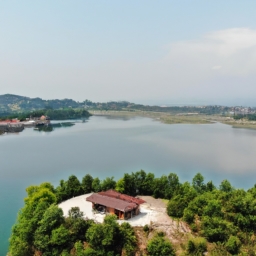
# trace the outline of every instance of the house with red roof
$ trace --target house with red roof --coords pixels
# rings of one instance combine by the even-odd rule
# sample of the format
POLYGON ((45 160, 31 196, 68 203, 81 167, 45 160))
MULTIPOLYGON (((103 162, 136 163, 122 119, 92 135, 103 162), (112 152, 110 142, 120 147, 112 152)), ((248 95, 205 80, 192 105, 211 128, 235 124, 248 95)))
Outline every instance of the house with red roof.
POLYGON ((106 191, 103 191, 98 193, 94 193, 90 196, 86 198, 86 201, 92 202, 92 208, 95 210, 100 211, 106 213, 115 214, 118 218, 119 219, 128 219, 133 217, 139 214, 140 212, 140 204, 146 203, 145 202, 145 201, 141 199, 120 193, 114 190, 110 190, 106 191))

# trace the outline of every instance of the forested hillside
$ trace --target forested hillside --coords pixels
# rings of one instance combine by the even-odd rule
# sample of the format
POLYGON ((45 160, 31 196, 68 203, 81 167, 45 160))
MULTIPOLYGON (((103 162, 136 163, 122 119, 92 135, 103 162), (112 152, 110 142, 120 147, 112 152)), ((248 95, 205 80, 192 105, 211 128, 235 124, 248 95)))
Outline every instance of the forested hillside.
POLYGON ((84 104, 75 101, 71 99, 65 99, 61 100, 57 99, 51 100, 44 100, 40 98, 32 98, 15 95, 10 94, 6 94, 4 95, 0 95, 0 113, 22 112, 42 109, 49 108, 53 109, 68 108, 68 107, 77 108, 82 107, 84 104))

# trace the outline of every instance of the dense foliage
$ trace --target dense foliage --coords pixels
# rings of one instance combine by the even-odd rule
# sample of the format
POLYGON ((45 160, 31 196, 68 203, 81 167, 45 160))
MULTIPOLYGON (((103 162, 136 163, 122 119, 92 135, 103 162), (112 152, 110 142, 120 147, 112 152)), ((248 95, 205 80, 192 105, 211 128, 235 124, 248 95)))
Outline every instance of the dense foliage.
POLYGON ((237 120, 244 119, 244 118, 250 121, 255 121, 256 119, 256 114, 254 113, 252 114, 240 114, 234 115, 234 119, 237 120))
POLYGON ((68 108, 66 109, 60 109, 56 110, 50 109, 46 109, 38 110, 30 112, 12 113, 8 115, 4 115, 0 116, 0 120, 18 118, 16 119, 23 121, 27 119, 25 118, 39 118, 43 115, 47 116, 48 117, 52 120, 60 120, 75 119, 88 118, 90 115, 88 111, 84 109, 76 109, 68 108))
MULTIPOLYGON (((56 204, 56 197, 54 193, 54 189, 50 183, 44 183, 39 186, 32 186, 27 188, 28 197, 25 200, 25 205, 19 213, 17 222, 13 228, 10 240, 10 255, 15 256, 25 256, 40 255, 49 256, 72 255, 77 256, 88 255, 103 256, 107 255, 111 256, 124 254, 133 256, 136 249, 136 238, 134 230, 129 223, 124 223, 120 225, 116 222, 116 216, 111 215, 106 216, 103 224, 97 224, 90 220, 83 218, 83 214, 78 207, 71 208, 68 217, 64 219, 62 210, 56 204)), ((71 193, 75 191, 70 190, 71 193)))
MULTIPOLYGON (((173 173, 156 178, 153 173, 147 173, 142 170, 131 174, 125 173, 123 177, 116 182, 113 177, 102 180, 93 177, 88 173, 80 180, 72 174, 67 180, 61 180, 59 185, 55 189, 50 183, 44 183, 39 186, 32 186, 27 189, 28 196, 25 200, 25 206, 19 213, 17 222, 14 226, 10 240, 10 252, 12 256, 49 255, 119 255, 126 253, 125 255, 134 255, 136 248, 137 241, 134 230, 128 223, 118 225, 114 216, 107 216, 103 224, 97 224, 90 220, 84 219, 78 207, 70 209, 69 218, 64 218, 62 210, 58 208, 56 204, 73 197, 87 193, 113 189, 131 195, 152 195, 157 198, 168 199, 167 211, 170 216, 184 220, 190 225, 194 235, 185 246, 184 253, 188 255, 203 255, 208 249, 209 255, 235 255, 242 251, 246 255, 253 255, 256 248, 255 240, 256 220, 256 186, 246 191, 242 189, 235 189, 226 179, 217 187, 210 181, 205 183, 204 178, 200 173, 196 174, 191 183, 187 182, 181 183, 177 175, 173 173)), ((148 255, 163 255, 162 252, 168 251, 168 255, 175 255, 172 245, 162 236, 158 234, 149 241, 147 248, 148 255)))

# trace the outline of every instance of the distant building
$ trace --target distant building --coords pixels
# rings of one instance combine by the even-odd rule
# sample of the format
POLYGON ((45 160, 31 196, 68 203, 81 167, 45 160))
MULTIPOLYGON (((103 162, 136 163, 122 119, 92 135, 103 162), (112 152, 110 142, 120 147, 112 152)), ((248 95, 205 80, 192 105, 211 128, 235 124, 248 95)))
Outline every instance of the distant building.
POLYGON ((109 190, 103 192, 95 193, 90 196, 86 198, 86 201, 92 202, 92 208, 98 211, 104 212, 106 213, 115 214, 118 218, 119 219, 128 219, 139 214, 140 212, 140 204, 146 203, 145 202, 145 201, 141 199, 122 194, 114 190, 109 190))

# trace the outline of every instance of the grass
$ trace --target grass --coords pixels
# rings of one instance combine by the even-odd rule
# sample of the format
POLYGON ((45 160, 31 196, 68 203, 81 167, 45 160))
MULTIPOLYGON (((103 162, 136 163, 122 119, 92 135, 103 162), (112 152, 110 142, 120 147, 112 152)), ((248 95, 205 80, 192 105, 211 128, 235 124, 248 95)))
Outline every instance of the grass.
POLYGON ((165 205, 167 205, 169 201, 170 200, 165 199, 161 199, 165 205))
POLYGON ((229 117, 225 117, 220 115, 216 115, 190 114, 178 114, 158 112, 144 111, 92 111, 92 115, 100 115, 118 117, 130 118, 138 116, 151 118, 157 121, 167 124, 210 124, 218 122, 225 124, 230 125, 234 128, 256 129, 256 122, 254 121, 239 120, 237 121, 229 117))

